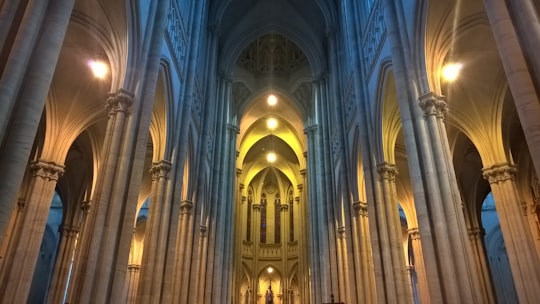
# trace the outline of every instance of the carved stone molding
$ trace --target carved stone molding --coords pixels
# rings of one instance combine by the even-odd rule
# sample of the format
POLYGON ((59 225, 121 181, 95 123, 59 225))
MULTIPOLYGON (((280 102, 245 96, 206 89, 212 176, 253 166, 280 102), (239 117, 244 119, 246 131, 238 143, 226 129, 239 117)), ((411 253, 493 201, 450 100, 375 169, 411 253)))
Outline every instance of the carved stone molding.
POLYGON ((128 271, 131 273, 136 273, 140 271, 141 265, 137 264, 129 264, 128 267, 128 271))
POLYGON ((337 231, 339 239, 340 238, 345 238, 346 236, 346 230, 345 226, 338 226, 337 231))
POLYGON ((123 112, 129 115, 129 107, 133 104, 134 98, 134 94, 131 92, 122 88, 121 88, 115 92, 112 92, 107 95, 106 108, 109 114, 109 117, 114 116, 119 112, 123 112))
POLYGON ((152 175, 152 180, 156 180, 164 178, 168 178, 168 172, 169 174, 171 168, 171 164, 169 161, 163 160, 162 161, 154 163, 149 171, 152 175))
POLYGON ((259 74, 282 73, 293 73, 308 64, 308 60, 300 48, 294 42, 281 35, 272 33, 261 36, 251 43, 240 55, 238 62, 239 65, 248 70, 259 74))
POLYGON ((418 240, 420 239, 420 235, 419 230, 418 228, 412 228, 408 230, 408 234, 411 240, 418 240))
POLYGON ((193 202, 189 200, 183 200, 180 204, 180 214, 190 214, 193 206, 193 202))
POLYGON ((204 225, 200 225, 200 236, 202 237, 206 237, 207 235, 207 227, 204 225))
POLYGON ((62 235, 67 237, 70 238, 75 238, 78 234, 80 230, 79 227, 68 225, 62 225, 59 229, 62 235))
POLYGON ((488 168, 484 168, 482 171, 483 176, 490 184, 497 183, 509 180, 514 180, 517 171, 514 165, 506 164, 498 164, 488 168))
POLYGON ((473 228, 471 228, 467 229, 467 233, 469 237, 470 240, 473 240, 478 239, 484 236, 485 232, 484 229, 477 227, 473 228))
POLYGON ((52 181, 52 180, 57 181, 63 175, 64 171, 64 165, 59 165, 53 162, 48 162, 41 160, 30 163, 32 164, 30 166, 34 177, 40 177, 47 180, 52 181))
POLYGON ((286 204, 280 204, 280 211, 284 212, 288 211, 289 206, 286 204))
POLYGON ((384 180, 388 180, 392 182, 395 182, 396 177, 398 173, 398 172, 397 168, 395 164, 391 164, 386 162, 382 162, 382 163, 377 164, 377 170, 379 174, 380 177, 384 180))
POLYGON ((431 92, 423 95, 419 97, 419 105, 424 112, 426 116, 430 115, 434 115, 438 118, 444 118, 448 110, 446 99, 446 97, 442 96, 438 96, 431 92))
POLYGON ((261 205, 259 204, 253 204, 252 207, 254 211, 260 211, 261 207, 261 205))
POLYGON ((353 207, 355 214, 355 215, 366 216, 367 216, 368 212, 367 203, 360 201, 358 201, 353 203, 353 207))

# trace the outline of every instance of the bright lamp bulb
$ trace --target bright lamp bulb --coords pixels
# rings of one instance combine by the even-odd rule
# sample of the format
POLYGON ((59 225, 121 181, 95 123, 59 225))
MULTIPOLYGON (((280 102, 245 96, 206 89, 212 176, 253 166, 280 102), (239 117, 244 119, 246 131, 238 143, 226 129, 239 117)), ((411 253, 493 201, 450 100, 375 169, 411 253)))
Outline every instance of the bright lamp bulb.
POLYGON ((272 94, 268 96, 267 101, 268 105, 273 106, 277 104, 277 97, 274 95, 272 94))
POLYGON ((273 268, 272 267, 268 267, 267 270, 268 273, 272 273, 273 272, 273 268))
POLYGON ((270 163, 272 163, 276 161, 277 157, 275 153, 271 152, 267 154, 267 161, 270 163))
POLYGON ((277 127, 278 123, 276 119, 274 118, 269 118, 267 121, 267 126, 270 130, 274 130, 277 127))
POLYGON ((455 81, 458 77, 462 68, 462 64, 460 63, 449 63, 443 67, 441 72, 443 79, 449 82, 455 81))
POLYGON ((108 66, 103 61, 89 60, 88 62, 88 66, 89 66, 93 74, 96 78, 102 79, 106 77, 108 73, 108 66))

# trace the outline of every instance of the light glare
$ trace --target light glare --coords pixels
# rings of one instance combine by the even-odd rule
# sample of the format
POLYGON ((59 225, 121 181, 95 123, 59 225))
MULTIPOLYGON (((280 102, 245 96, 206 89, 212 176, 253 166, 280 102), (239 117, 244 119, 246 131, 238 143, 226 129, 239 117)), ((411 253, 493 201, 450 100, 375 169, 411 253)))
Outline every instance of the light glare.
POLYGON ((271 152, 267 154, 267 160, 270 164, 271 163, 275 162, 277 158, 275 153, 271 152))
POLYGON ((268 105, 273 106, 277 104, 277 97, 274 95, 272 94, 268 96, 267 101, 268 105))
POLYGON ((103 61, 89 60, 88 65, 92 71, 93 75, 97 78, 102 79, 106 77, 108 73, 108 67, 103 61))
POLYGON ((455 81, 458 77, 461 69, 462 69, 462 64, 460 63, 449 63, 443 67, 441 72, 442 74, 443 79, 449 82, 455 81))
POLYGON ((267 269, 268 273, 272 273, 273 272, 273 268, 272 267, 268 267, 267 269))
POLYGON ((274 130, 277 127, 278 123, 276 119, 274 118, 269 118, 267 121, 267 126, 270 130, 274 130))

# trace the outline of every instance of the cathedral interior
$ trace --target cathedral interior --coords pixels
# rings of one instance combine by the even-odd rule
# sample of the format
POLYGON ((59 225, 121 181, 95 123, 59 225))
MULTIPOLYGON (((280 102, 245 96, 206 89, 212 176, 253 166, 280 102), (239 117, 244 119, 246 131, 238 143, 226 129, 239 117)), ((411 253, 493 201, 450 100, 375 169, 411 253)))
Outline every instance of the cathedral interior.
POLYGON ((240 304, 369 303, 535 303, 540 297, 540 24, 540 0, 451 0, 39 0, 0 0, 0 179, 0 303, 236 303, 240 304))

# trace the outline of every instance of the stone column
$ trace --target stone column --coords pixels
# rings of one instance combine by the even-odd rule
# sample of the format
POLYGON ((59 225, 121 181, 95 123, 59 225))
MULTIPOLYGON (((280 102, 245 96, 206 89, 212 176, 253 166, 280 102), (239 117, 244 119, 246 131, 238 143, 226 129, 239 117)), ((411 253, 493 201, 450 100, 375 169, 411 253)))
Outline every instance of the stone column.
POLYGON ((516 289, 520 303, 535 303, 540 297, 540 263, 533 244, 533 239, 529 229, 526 226, 526 220, 521 208, 519 197, 515 182, 516 169, 513 165, 506 163, 491 166, 483 169, 483 176, 489 181, 494 199, 497 212, 499 216, 500 224, 516 289))
MULTIPOLYGON (((486 11, 500 55, 500 58, 507 77, 508 82, 528 146, 531 157, 537 176, 540 176, 540 119, 540 106, 539 97, 531 76, 531 71, 528 66, 525 58, 515 29, 513 20, 511 19, 506 5, 507 1, 489 0, 484 0, 486 11)), ((510 2, 525 2, 520 0, 510 2)), ((536 20, 536 29, 538 26, 538 20, 536 20)))
POLYGON ((0 184, 0 196, 5 203, 0 210, 0 244, 1 244, 13 209, 17 201, 17 196, 25 171, 43 111, 50 85, 73 8, 75 0, 60 0, 49 3, 40 36, 36 44, 28 65, 30 69, 26 70, 21 89, 16 102, 17 108, 10 117, 10 128, 2 138, 4 147, 0 152, 0 166, 4 175, 9 177, 0 184))
POLYGON ((66 225, 63 225, 60 229, 60 243, 58 246, 55 262, 54 270, 48 294, 48 303, 61 303, 64 301, 64 297, 69 279, 73 256, 79 231, 79 227, 66 225))
POLYGON ((353 232, 351 233, 353 240, 352 239, 355 255, 354 259, 355 263, 355 274, 357 285, 356 292, 356 296, 360 303, 374 303, 375 301, 374 284, 372 268, 371 247, 369 235, 368 210, 366 203, 358 201, 353 204, 354 215, 353 216, 353 232))
POLYGON ((93 221, 91 217, 91 213, 89 212, 92 201, 83 201, 81 204, 82 217, 80 226, 81 228, 77 240, 76 249, 74 254, 73 267, 72 265, 71 275, 67 289, 67 293, 65 301, 67 303, 74 303, 72 300, 79 290, 79 288, 81 281, 80 269, 83 269, 84 264, 82 260, 86 255, 88 247, 83 246, 89 242, 87 240, 90 234, 88 230, 92 230, 87 227, 92 227, 93 221))
POLYGON ((75 281, 72 301, 78 302, 81 299, 90 299, 95 279, 94 277, 103 236, 105 229, 107 215, 113 190, 116 168, 119 158, 127 120, 129 113, 129 109, 133 103, 134 95, 130 92, 120 88, 117 92, 109 94, 106 106, 109 112, 107 125, 103 147, 102 157, 100 166, 98 170, 97 183, 94 192, 88 220, 86 224, 80 250, 82 251, 78 262, 78 273, 73 274, 75 281))
POLYGON ((152 175, 152 179, 150 203, 150 208, 145 233, 143 255, 141 265, 141 276, 137 299, 139 303, 144 303, 159 302, 165 266, 164 264, 165 260, 164 254, 166 249, 163 245, 167 235, 168 229, 168 212, 170 212, 169 204, 164 200, 168 176, 171 166, 169 161, 164 160, 154 163, 150 171, 152 175))
MULTIPOLYGON (((464 218, 464 211, 454 171, 444 120, 447 109, 447 104, 445 98, 432 93, 428 93, 419 97, 419 106, 423 110, 427 134, 432 155, 435 172, 436 184, 430 187, 430 191, 437 190, 441 200, 439 205, 435 200, 431 202, 430 207, 433 211, 434 232, 438 235, 437 239, 438 253, 442 261, 446 261, 442 265, 442 281, 445 287, 456 293, 451 296, 460 298, 464 301, 473 301, 488 302, 485 286, 481 286, 479 274, 474 265, 470 244, 466 237, 466 224, 464 218)), ((419 226, 421 234, 423 227, 419 226)), ((449 291, 448 295, 453 294, 449 291)))
POLYGON ((0 289, 2 296, 0 303, 25 303, 29 293, 38 256, 46 225, 51 203, 56 185, 58 180, 64 171, 64 166, 51 162, 40 160, 31 164, 32 178, 24 214, 23 228, 18 237, 18 243, 12 248, 11 261, 4 264, 8 268, 0 289))
POLYGON ((191 246, 186 246, 192 238, 193 230, 191 224, 193 203, 189 200, 183 200, 180 205, 179 235, 178 246, 179 250, 177 263, 178 267, 178 272, 175 276, 180 283, 180 287, 178 291, 173 292, 174 299, 178 299, 177 303, 188 303, 188 293, 183 291, 188 290, 190 286, 189 273, 189 267, 191 260, 185 257, 190 255, 185 251, 191 250, 191 246))
POLYGON ((494 292, 488 263, 486 257, 483 240, 485 233, 483 229, 478 227, 474 227, 467 230, 469 238, 471 245, 472 253, 475 264, 480 277, 480 285, 482 286, 485 298, 489 300, 490 303, 495 303, 496 301, 494 292))
POLYGON ((414 258, 414 265, 413 265, 417 280, 417 290, 420 303, 430 303, 430 298, 428 286, 427 277, 425 269, 424 260, 420 235, 418 228, 409 228, 408 232, 411 243, 412 250, 414 258))
POLYGON ((399 212, 395 181, 397 173, 397 169, 395 165, 384 162, 377 165, 379 174, 382 197, 382 201, 376 201, 376 216, 382 260, 384 281, 387 298, 386 301, 394 303, 410 303, 412 298, 408 285, 408 279, 405 258, 403 253, 401 227, 401 221, 399 217, 399 212))
POLYGON ((132 304, 136 303, 137 295, 137 291, 139 283, 141 265, 135 264, 129 264, 128 267, 127 289, 127 303, 132 304))
POLYGON ((13 31, 17 30, 10 52, 2 72, 0 82, 0 143, 3 143, 3 137, 6 131, 11 113, 16 104, 18 92, 27 69, 29 68, 28 63, 33 52, 39 31, 42 25, 43 17, 46 11, 48 1, 35 1, 29 1, 25 10, 19 27, 10 24, 17 8, 19 1, 7 1, 0 14, 0 46, 5 46, 4 44, 9 30, 13 31))

